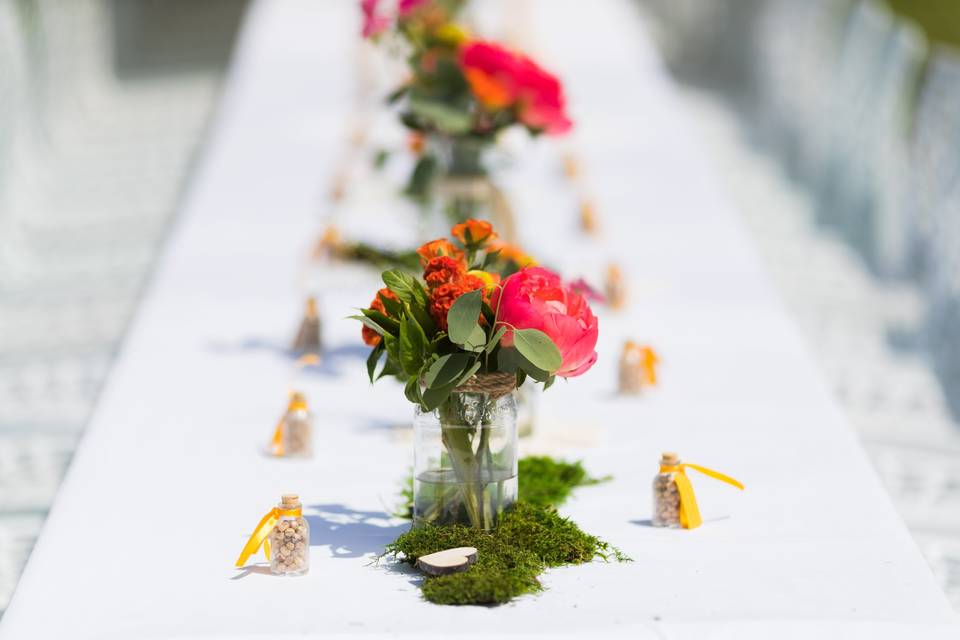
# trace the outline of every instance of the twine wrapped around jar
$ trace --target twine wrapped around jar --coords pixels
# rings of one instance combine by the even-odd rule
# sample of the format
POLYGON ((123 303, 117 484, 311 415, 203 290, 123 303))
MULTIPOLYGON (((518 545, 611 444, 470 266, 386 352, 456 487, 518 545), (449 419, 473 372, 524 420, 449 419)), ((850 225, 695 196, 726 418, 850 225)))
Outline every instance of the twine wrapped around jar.
POLYGON ((497 372, 493 373, 474 375, 461 385, 455 388, 453 392, 472 393, 480 393, 488 395, 493 399, 497 399, 513 392, 516 387, 516 377, 514 373, 497 372))

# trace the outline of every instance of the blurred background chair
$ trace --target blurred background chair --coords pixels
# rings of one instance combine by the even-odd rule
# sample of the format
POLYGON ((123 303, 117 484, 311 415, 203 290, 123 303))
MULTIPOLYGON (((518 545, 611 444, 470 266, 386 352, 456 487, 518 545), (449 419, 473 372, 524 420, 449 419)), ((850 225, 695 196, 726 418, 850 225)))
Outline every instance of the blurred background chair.
POLYGON ((5 606, 128 323, 172 217, 192 159, 204 137, 247 0, 0 0, 0 612, 5 606))
POLYGON ((960 5, 954 0, 682 0, 636 0, 649 20, 669 71, 686 86, 685 94, 723 166, 737 169, 726 173, 730 188, 741 200, 745 221, 842 403, 916 538, 960 609, 960 52, 960 5))

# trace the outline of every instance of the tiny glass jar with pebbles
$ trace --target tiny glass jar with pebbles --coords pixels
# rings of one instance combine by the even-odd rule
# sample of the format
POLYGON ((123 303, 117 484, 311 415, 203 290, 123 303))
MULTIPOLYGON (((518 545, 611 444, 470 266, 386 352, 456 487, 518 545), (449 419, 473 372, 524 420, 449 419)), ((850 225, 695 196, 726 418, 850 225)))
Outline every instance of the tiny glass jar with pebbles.
POLYGON ((271 447, 274 455, 282 457, 311 457, 313 452, 312 442, 314 421, 307 404, 304 394, 295 391, 291 396, 287 410, 282 417, 277 427, 271 447))
MULTIPOLYGON (((680 496, 675 477, 675 473, 662 471, 655 476, 653 483, 653 508, 652 525, 658 527, 681 528, 680 514, 680 496)), ((680 464, 679 456, 675 453, 663 453, 660 462, 661 467, 674 467, 680 464)))
POLYGON ((297 576, 306 574, 309 568, 309 550, 310 536, 308 523, 302 516, 302 507, 298 495, 288 494, 283 496, 278 508, 281 517, 271 531, 268 537, 271 549, 270 569, 272 574, 286 576, 297 576))

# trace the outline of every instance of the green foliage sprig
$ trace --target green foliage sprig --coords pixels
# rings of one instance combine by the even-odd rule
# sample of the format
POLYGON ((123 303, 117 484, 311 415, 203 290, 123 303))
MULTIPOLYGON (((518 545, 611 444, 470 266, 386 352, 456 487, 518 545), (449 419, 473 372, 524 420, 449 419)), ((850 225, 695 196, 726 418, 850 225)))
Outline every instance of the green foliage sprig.
MULTIPOLYGON (((431 294, 419 279, 400 269, 390 269, 382 273, 383 282, 396 298, 379 295, 384 310, 364 308, 359 315, 351 316, 380 335, 381 340, 372 350, 367 360, 367 370, 371 383, 385 376, 394 376, 404 383, 406 398, 430 412, 444 402, 454 390, 475 375, 498 372, 515 374, 518 388, 529 377, 550 387, 562 362, 561 353, 549 336, 537 329, 509 326, 499 320, 499 298, 495 309, 488 304, 492 296, 484 295, 497 284, 464 293, 455 299, 446 315, 447 331, 440 329, 431 314, 431 294), (508 330, 513 332, 513 346, 505 347, 501 341, 508 330)), ((482 272, 498 262, 498 252, 484 250, 484 240, 475 240, 468 232, 460 243, 469 272, 482 272)))

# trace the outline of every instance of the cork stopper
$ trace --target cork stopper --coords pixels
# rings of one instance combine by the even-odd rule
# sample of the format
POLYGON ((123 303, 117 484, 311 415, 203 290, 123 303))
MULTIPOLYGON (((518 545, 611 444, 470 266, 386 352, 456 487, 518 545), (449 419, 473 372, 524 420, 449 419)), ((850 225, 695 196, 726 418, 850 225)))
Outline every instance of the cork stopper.
POLYGON ((670 466, 679 464, 680 461, 679 456, 676 452, 663 452, 661 455, 660 465, 668 465, 670 466))
POLYGON ((305 395, 301 392, 297 391, 293 391, 290 395, 290 404, 306 404, 306 400, 305 395))
POLYGON ((312 296, 307 299, 306 304, 306 317, 312 320, 318 318, 317 304, 316 299, 312 296))
POLYGON ((287 508, 297 508, 301 506, 300 500, 298 494, 282 494, 281 499, 281 503, 282 507, 287 508))

